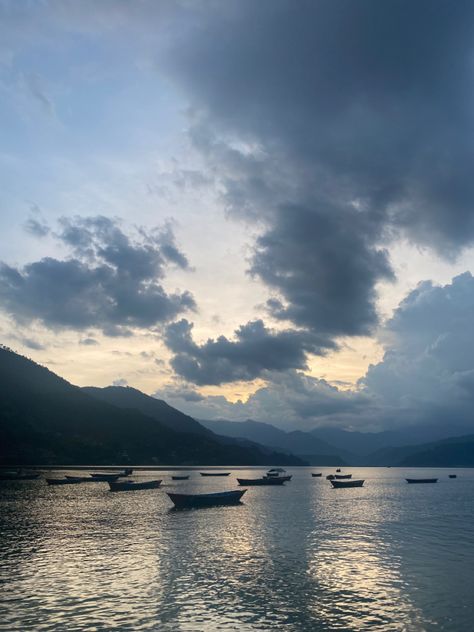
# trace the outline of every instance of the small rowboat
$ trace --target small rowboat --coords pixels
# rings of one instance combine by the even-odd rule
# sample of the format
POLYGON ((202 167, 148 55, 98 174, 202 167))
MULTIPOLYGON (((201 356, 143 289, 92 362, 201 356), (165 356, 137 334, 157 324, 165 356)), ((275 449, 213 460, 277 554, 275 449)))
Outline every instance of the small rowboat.
POLYGON ((364 483, 364 480, 331 480, 331 485, 332 483, 333 488, 343 488, 362 487, 364 483))
POLYGON ((252 479, 246 479, 236 478, 240 486, 269 486, 282 485, 288 480, 284 477, 279 477, 271 478, 262 477, 264 478, 252 479))
POLYGON ((90 477, 91 476, 95 478, 100 478, 106 480, 110 480, 112 476, 116 478, 129 476, 129 475, 134 471, 130 469, 128 470, 124 470, 120 472, 115 471, 107 472, 96 472, 90 473, 90 477))
POLYGON ((268 474, 264 476, 265 479, 272 478, 277 478, 280 480, 286 481, 290 481, 292 477, 292 475, 274 476, 270 477, 268 474))
POLYGON ((322 475, 322 473, 311 473, 311 476, 314 477, 321 477, 322 475))
POLYGON ((285 469, 281 468, 273 468, 269 470, 268 471, 266 475, 268 477, 275 477, 280 476, 280 475, 285 473, 286 471, 285 469))
POLYGON ((56 478, 46 478, 46 481, 48 485, 58 485, 77 484, 81 482, 81 481, 75 478, 62 478, 64 479, 56 478))
POLYGON ((457 475, 455 474, 450 474, 449 477, 450 478, 452 479, 457 478, 457 475))
POLYGON ((233 505, 240 504, 240 499, 247 490, 234 490, 236 491, 231 491, 206 494, 182 494, 168 493, 169 497, 174 504, 176 508, 206 507, 222 505, 233 505))
POLYGON ((119 477, 120 475, 116 473, 114 474, 97 474, 93 473, 95 474, 90 474, 90 478, 96 482, 100 481, 111 482, 116 481, 119 477))
POLYGON ((205 477, 216 476, 229 476, 230 474, 230 472, 200 472, 201 476, 205 477))
POLYGON ((432 483, 437 483, 438 479, 436 478, 416 479, 410 478, 406 478, 407 483, 412 484, 432 483))
POLYGON ((108 475, 107 478, 94 476, 92 475, 84 477, 82 476, 76 476, 66 475, 66 479, 67 479, 73 482, 82 483, 89 483, 106 482, 115 481, 119 478, 118 475, 108 475))
POLYGON ((335 479, 350 479, 352 478, 352 474, 343 475, 341 474, 336 474, 335 477, 335 479))
POLYGON ((150 481, 141 482, 127 481, 115 481, 117 482, 109 481, 110 491, 129 491, 134 490, 155 489, 159 488, 161 484, 162 480, 154 480, 150 481))
POLYGON ((331 475, 327 475, 326 478, 326 480, 330 480, 331 481, 335 479, 335 475, 329 474, 331 475))
POLYGON ((181 476, 179 475, 175 475, 177 476, 172 476, 172 480, 187 480, 189 479, 189 475, 185 475, 181 476))

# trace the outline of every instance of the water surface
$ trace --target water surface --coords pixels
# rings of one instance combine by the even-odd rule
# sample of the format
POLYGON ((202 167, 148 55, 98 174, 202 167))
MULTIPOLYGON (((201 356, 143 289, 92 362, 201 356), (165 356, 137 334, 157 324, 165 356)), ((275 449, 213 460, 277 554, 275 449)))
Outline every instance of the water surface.
POLYGON ((472 590, 474 578, 474 470, 457 470, 458 478, 450 481, 447 470, 403 470, 396 468, 345 468, 366 480, 364 488, 333 490, 324 476, 332 470, 325 468, 288 468, 294 479, 281 487, 248 488, 241 506, 174 511, 165 491, 217 491, 236 488, 235 476, 258 476, 263 470, 233 470, 228 478, 203 478, 194 470, 189 481, 171 481, 171 472, 140 472, 135 480, 163 478, 162 489, 111 494, 105 482, 48 488, 44 481, 0 482, 0 576, 2 596, 0 604, 0 630, 62 631, 151 630, 170 632, 265 631, 308 632, 343 630, 411 631, 434 630, 472 632, 474 613, 472 590), (403 478, 410 475, 440 477, 436 485, 408 486, 403 478), (310 471, 323 471, 323 478, 311 478, 310 471))

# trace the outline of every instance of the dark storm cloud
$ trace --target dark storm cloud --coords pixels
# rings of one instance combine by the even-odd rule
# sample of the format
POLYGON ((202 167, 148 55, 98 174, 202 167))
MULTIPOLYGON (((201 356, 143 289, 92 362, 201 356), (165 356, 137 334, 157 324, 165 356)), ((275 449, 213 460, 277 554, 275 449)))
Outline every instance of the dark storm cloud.
POLYGON ((51 328, 70 328, 81 329, 98 326, 107 335, 128 335, 130 327, 146 327, 171 320, 183 312, 195 308, 194 298, 188 292, 168 294, 159 281, 163 278, 169 262, 187 268, 187 260, 176 247, 169 226, 162 234, 159 230, 148 235, 142 232, 139 239, 133 239, 122 231, 117 222, 104 217, 63 219, 57 237, 72 249, 74 256, 64 261, 48 257, 26 265, 21 269, 0 263, 0 297, 2 308, 22 323, 38 319, 51 328))
POLYGON ((273 316, 310 328, 314 326, 321 333, 336 335, 342 334, 357 335, 369 333, 370 327, 378 322, 374 305, 375 295, 374 284, 380 278, 393 278, 385 251, 370 248, 370 226, 364 227, 365 218, 353 218, 350 213, 337 208, 316 214, 313 209, 297 207, 285 207, 275 211, 276 224, 258 238, 251 270, 269 286, 279 291, 286 304, 274 298, 267 302, 273 316))
POLYGON ((201 345, 196 344, 192 337, 192 324, 184 319, 167 326, 164 339, 168 347, 174 354, 171 364, 176 373, 189 381, 199 385, 218 384, 240 380, 252 380, 266 371, 284 371, 288 369, 306 367, 306 353, 323 354, 330 348, 334 348, 334 344, 326 339, 304 331, 288 330, 274 332, 265 327, 261 320, 250 322, 236 330, 234 341, 221 336, 215 340, 211 339, 201 345))
POLYGON ((375 285, 391 275, 388 258, 380 246, 401 233, 450 257, 474 240, 474 179, 470 173, 474 158, 472 102, 474 3, 437 0, 358 1, 318 0, 296 4, 290 0, 242 1, 197 9, 194 19, 161 62, 188 93, 192 108, 191 137, 221 182, 227 207, 234 215, 255 221, 261 230, 250 269, 278 294, 270 304, 274 315, 323 333, 354 334, 368 332, 376 321, 375 285))

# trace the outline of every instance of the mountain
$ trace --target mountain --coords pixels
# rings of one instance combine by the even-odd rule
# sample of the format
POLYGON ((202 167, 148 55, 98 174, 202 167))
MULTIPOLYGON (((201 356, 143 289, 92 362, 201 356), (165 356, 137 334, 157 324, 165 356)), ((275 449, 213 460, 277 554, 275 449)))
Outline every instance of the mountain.
POLYGON ((351 455, 345 451, 340 451, 333 446, 309 432, 297 431, 286 432, 270 424, 256 421, 250 419, 242 422, 235 422, 224 420, 200 420, 200 423, 217 434, 233 437, 243 438, 263 444, 272 448, 298 455, 306 455, 302 458, 321 464, 336 464, 346 465, 345 460, 351 461, 351 455))
POLYGON ((417 451, 403 458, 399 465, 404 466, 433 467, 474 467, 474 434, 462 437, 455 437, 442 441, 423 446, 419 446, 417 451))
MULTIPOLYGON (((265 452, 254 446, 229 445, 203 433, 176 432, 164 423, 136 409, 120 408, 94 397, 43 367, 5 347, 0 347, 0 464, 8 465, 17 464, 112 464, 130 462, 136 464, 232 464, 239 465, 302 464, 301 460, 281 454, 265 452)), ((179 417, 179 411, 167 409, 168 419, 179 417)))
POLYGON ((85 387, 80 390, 95 398, 121 408, 137 410, 146 415, 158 421, 168 428, 177 432, 185 432, 192 433, 208 437, 212 437, 212 433, 197 421, 189 416, 168 405, 165 401, 157 399, 147 395, 136 389, 129 387, 122 387, 110 386, 105 388, 89 387, 85 387))
MULTIPOLYGON (((353 432, 331 427, 318 427, 311 431, 314 436, 335 446, 339 452, 347 450, 359 457, 370 455, 377 451, 398 446, 402 447, 420 445, 453 437, 467 435, 472 430, 464 425, 418 424, 397 429, 378 432, 353 432)), ((356 458, 357 464, 367 463, 365 458, 360 459, 356 458)))

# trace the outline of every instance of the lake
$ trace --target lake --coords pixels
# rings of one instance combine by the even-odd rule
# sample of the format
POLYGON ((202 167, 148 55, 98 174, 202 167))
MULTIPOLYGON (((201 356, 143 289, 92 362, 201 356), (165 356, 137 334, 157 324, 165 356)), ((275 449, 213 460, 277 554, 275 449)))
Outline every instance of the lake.
POLYGON ((367 481, 363 488, 333 490, 325 477, 334 468, 286 468, 294 479, 282 487, 249 487, 240 506, 174 511, 166 491, 205 492, 236 488, 235 475, 255 477, 266 470, 234 468, 228 478, 204 478, 194 469, 189 481, 171 481, 171 471, 139 472, 134 480, 163 478, 161 489, 111 493, 103 482, 49 488, 44 481, 0 482, 0 579, 3 585, 0 606, 0 629, 7 631, 134 631, 149 630, 180 632, 264 631, 307 632, 342 630, 410 631, 441 630, 472 632, 474 625, 474 470, 359 468, 343 469, 367 481), (436 485, 408 485, 403 478, 410 476, 440 477, 436 485), (311 477, 311 470, 324 472, 321 479, 311 477), (458 479, 448 479, 449 472, 456 472, 458 479))

